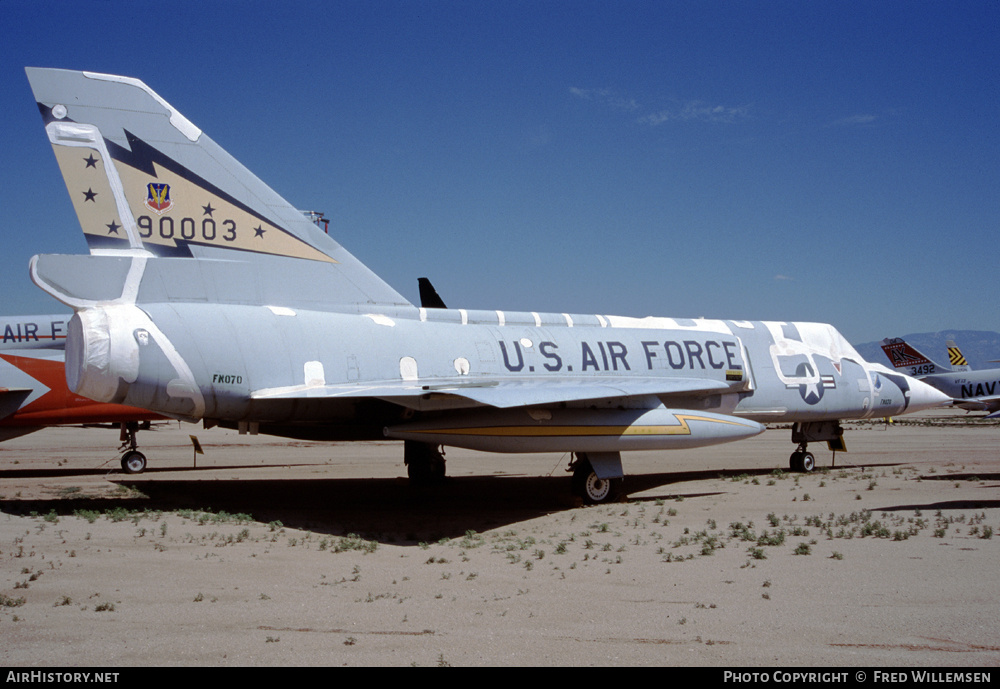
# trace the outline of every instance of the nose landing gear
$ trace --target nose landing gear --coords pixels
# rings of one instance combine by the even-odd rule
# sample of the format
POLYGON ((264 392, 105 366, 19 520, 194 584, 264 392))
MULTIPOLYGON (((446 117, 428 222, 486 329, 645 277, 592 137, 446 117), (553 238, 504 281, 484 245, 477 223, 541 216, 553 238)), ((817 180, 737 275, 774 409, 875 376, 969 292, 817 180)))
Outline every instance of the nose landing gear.
POLYGON ((792 471, 808 473, 815 470, 816 464, 814 455, 806 449, 808 442, 826 441, 829 448, 834 452, 847 450, 843 438, 843 429, 839 421, 822 421, 820 422, 801 422, 793 424, 792 431, 792 442, 798 443, 797 450, 790 455, 789 466, 792 471))
MULTIPOLYGON (((121 458, 121 467, 123 472, 127 474, 137 474, 143 472, 148 464, 145 455, 137 449, 136 435, 139 429, 139 422, 123 422, 120 424, 121 430, 120 439, 122 443, 118 451, 123 451, 121 458)), ((145 427, 149 428, 148 421, 145 427)))
POLYGON ((814 455, 806 450, 806 443, 802 442, 799 446, 797 450, 790 455, 789 465, 791 470, 797 472, 809 473, 815 469, 815 459, 814 455))

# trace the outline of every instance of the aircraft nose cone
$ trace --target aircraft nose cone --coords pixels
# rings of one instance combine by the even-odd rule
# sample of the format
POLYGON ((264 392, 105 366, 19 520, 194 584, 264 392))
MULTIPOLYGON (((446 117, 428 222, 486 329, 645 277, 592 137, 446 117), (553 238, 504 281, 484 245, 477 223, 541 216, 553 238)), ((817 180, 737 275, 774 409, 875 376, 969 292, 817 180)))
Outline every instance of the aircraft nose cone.
POLYGON ((910 379, 909 402, 906 411, 911 412, 941 407, 952 401, 952 398, 944 393, 928 384, 916 379, 910 379))

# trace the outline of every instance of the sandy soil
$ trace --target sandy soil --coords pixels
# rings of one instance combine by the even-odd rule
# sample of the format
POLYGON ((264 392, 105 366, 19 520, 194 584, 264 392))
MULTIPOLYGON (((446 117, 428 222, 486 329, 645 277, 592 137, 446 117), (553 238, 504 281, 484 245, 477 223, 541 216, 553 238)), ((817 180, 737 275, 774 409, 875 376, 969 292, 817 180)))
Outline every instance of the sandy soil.
POLYGON ((787 429, 772 430, 748 442, 691 451, 625 454, 628 501, 588 508, 570 498, 565 455, 509 456, 449 450, 447 485, 416 490, 406 484, 401 445, 290 442, 173 424, 139 435, 151 467, 141 476, 124 476, 118 468, 115 430, 51 429, 0 444, 0 662, 7 666, 284 665, 388 665, 999 666, 1000 425, 944 423, 927 418, 927 425, 861 426, 848 431, 846 455, 814 446, 821 471, 805 476, 782 471, 793 448, 787 429), (188 435, 197 435, 206 453, 195 457, 188 435))

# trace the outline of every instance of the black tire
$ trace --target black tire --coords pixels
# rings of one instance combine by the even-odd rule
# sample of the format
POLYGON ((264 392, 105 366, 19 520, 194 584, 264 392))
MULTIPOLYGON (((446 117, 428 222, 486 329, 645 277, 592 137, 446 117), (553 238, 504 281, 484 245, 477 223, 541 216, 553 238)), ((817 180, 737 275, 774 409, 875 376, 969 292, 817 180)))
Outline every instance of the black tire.
POLYGON ((803 452, 797 451, 792 453, 789 459, 789 467, 791 471, 795 472, 799 472, 803 471, 802 460, 803 452))
POLYGON ((138 474, 143 472, 147 465, 147 461, 145 455, 137 450, 131 450, 122 455, 121 461, 121 466, 124 473, 129 474, 138 474))
POLYGON ((405 458, 409 480, 412 485, 436 485, 445 482, 446 466, 445 459, 435 446, 415 443, 409 448, 409 453, 405 458))
POLYGON ((790 456, 789 463, 790 469, 795 472, 806 473, 810 473, 815 470, 815 457, 811 452, 803 451, 796 451, 790 456))

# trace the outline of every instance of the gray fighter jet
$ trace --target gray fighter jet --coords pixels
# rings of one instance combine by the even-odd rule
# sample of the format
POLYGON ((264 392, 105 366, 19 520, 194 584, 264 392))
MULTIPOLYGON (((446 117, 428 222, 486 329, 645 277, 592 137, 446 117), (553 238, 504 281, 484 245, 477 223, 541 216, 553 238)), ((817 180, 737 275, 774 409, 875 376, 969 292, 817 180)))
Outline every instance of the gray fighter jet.
POLYGON ((1000 369, 971 370, 955 341, 948 340, 946 344, 951 366, 943 366, 930 359, 900 338, 885 338, 880 345, 894 368, 902 370, 937 389, 952 398, 956 406, 972 411, 986 411, 990 413, 984 418, 1000 418, 1000 369))
POLYGON ((50 140, 90 248, 87 256, 39 255, 30 261, 33 282, 75 311, 67 329, 66 372, 69 389, 93 399, 138 406, 175 418, 291 438, 404 441, 404 459, 412 480, 437 480, 444 475, 442 445, 511 453, 569 452, 576 491, 589 503, 613 499, 624 475, 620 452, 705 446, 756 436, 767 422, 793 422, 791 468, 810 471, 816 462, 806 443, 826 440, 834 449, 843 447, 841 420, 891 416, 937 406, 949 399, 929 385, 864 360, 834 327, 824 324, 447 309, 439 297, 423 307, 412 304, 261 181, 140 80, 104 74, 29 68, 27 73, 50 140))

